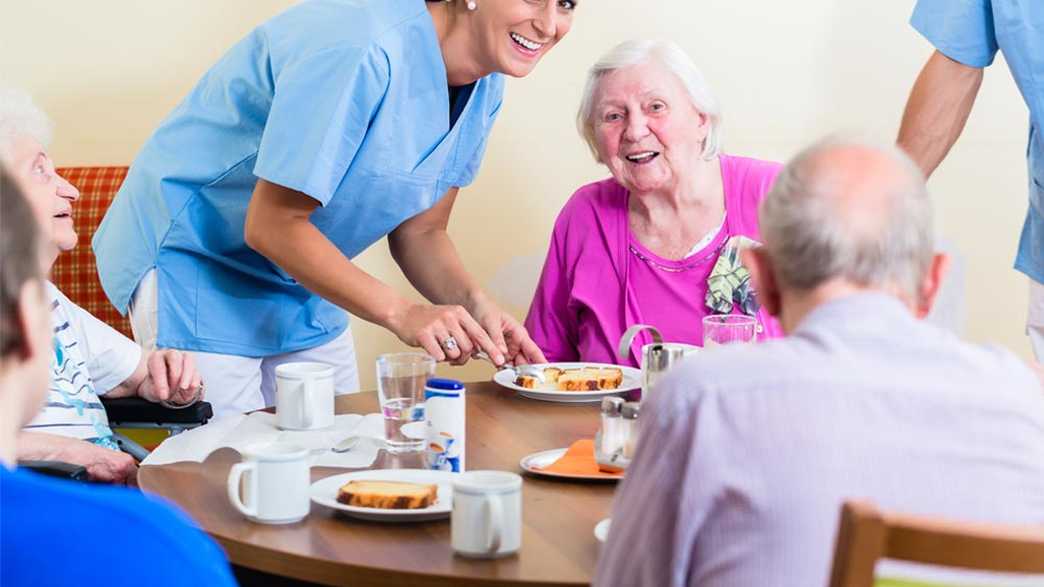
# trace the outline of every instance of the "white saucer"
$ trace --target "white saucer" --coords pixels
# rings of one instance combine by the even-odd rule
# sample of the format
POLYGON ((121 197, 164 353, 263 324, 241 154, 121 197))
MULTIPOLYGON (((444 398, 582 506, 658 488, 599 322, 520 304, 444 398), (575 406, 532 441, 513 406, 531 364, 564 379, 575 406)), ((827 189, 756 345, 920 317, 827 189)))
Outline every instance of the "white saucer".
POLYGON ((527 455, 521 459, 519 465, 525 471, 537 475, 567 479, 614 482, 622 479, 622 475, 616 476, 560 473, 545 469, 566 454, 568 448, 559 448, 534 453, 527 455))
POLYGON ((341 511, 350 516, 366 520, 386 522, 420 522, 448 518, 452 510, 452 483, 458 473, 421 469, 373 469, 353 472, 327 477, 313 483, 310 489, 311 500, 318 504, 341 511), (438 485, 436 502, 430 506, 422 509, 390 509, 350 506, 337 501, 337 494, 340 487, 352 480, 368 480, 399 481, 417 483, 434 483, 438 485))
POLYGON ((596 524, 593 531, 595 537, 600 543, 604 544, 608 537, 611 522, 611 518, 605 518, 596 524))

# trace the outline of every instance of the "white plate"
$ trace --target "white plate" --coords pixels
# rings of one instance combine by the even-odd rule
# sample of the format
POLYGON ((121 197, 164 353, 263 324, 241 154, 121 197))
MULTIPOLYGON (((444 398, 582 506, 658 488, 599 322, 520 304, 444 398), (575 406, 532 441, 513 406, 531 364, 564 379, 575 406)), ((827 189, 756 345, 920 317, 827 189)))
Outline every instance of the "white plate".
POLYGON ((533 453, 522 458, 519 463, 521 468, 526 471, 538 475, 566 479, 594 480, 595 481, 617 481, 623 476, 615 477, 597 475, 577 474, 567 474, 556 472, 546 471, 545 468, 553 463, 560 458, 567 452, 567 448, 561 448, 533 453))
POLYGON ((507 388, 517 391, 520 395, 533 399, 556 402, 573 403, 600 401, 603 397, 621 394, 641 388, 641 371, 633 367, 609 364, 586 362, 560 362, 558 363, 534 364, 537 368, 556 367, 562 369, 574 369, 584 367, 611 368, 620 368, 623 373, 623 380, 619 388, 610 390, 580 391, 562 391, 550 389, 528 389, 514 384, 515 372, 509 369, 498 371, 493 378, 495 382, 507 388))
POLYGON ((377 469, 358 471, 327 477, 313 483, 310 489, 311 501, 344 512, 351 516, 367 520, 389 522, 414 522, 434 520, 450 517, 452 509, 452 483, 457 474, 449 472, 419 469, 377 469), (351 506, 338 502, 336 498, 339 488, 350 480, 367 480, 398 481, 418 483, 438 483, 436 502, 427 508, 419 509, 387 509, 351 506))
POLYGON ((611 518, 605 518, 596 524, 594 528, 594 535, 599 542, 604 544, 608 537, 611 522, 611 518))

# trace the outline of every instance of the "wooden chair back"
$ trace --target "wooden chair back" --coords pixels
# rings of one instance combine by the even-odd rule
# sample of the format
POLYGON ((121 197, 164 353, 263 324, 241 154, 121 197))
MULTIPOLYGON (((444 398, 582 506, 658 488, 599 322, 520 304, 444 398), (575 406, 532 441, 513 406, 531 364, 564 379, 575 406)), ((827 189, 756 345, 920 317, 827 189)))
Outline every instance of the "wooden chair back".
POLYGON ((829 587, 872 587, 875 581, 874 570, 878 559, 890 559, 960 569, 1007 573, 1044 574, 1044 527, 1013 527, 953 522, 917 516, 884 513, 868 502, 849 501, 843 504, 829 587))

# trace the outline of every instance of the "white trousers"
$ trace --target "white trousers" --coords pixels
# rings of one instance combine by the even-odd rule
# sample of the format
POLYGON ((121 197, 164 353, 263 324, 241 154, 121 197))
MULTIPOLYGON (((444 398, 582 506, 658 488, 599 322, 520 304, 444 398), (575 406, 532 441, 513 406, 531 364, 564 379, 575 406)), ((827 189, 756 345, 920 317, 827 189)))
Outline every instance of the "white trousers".
POLYGON ((1027 333, 1029 337, 1033 348, 1034 354, 1038 362, 1044 362, 1044 285, 1030 278, 1029 283, 1030 290, 1029 301, 1029 308, 1027 322, 1027 333))
MULTIPOLYGON (((275 404, 275 368, 280 364, 299 361, 323 362, 335 367, 335 388, 338 394, 359 392, 359 381, 353 339, 350 326, 340 336, 329 342, 314 348, 259 358, 197 351, 191 351, 206 388, 206 400, 212 405, 215 419, 259 409, 275 404)), ((132 298, 129 310, 131 325, 135 339, 147 352, 156 349, 158 325, 158 295, 156 271, 151 269, 139 284, 132 298)))

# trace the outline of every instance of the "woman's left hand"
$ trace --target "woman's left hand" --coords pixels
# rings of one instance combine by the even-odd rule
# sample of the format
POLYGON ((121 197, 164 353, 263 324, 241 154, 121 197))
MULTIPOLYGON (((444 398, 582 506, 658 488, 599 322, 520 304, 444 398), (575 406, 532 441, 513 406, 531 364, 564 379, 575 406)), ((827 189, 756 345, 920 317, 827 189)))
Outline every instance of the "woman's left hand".
POLYGON ((541 350, 531 338, 526 330, 514 317, 507 313, 491 302, 485 301, 474 304, 469 311, 475 319, 486 331, 496 346, 500 348, 506 358, 506 363, 517 365, 532 363, 543 363, 547 362, 545 357, 541 350))
POLYGON ((149 375, 142 383, 139 393, 141 397, 154 402, 165 402, 177 406, 190 404, 202 399, 202 385, 201 376, 196 370, 191 353, 172 349, 162 349, 151 352, 146 360, 149 375))

